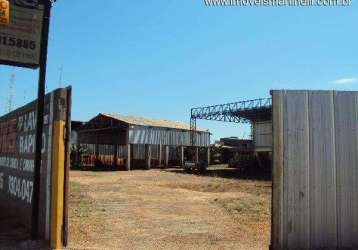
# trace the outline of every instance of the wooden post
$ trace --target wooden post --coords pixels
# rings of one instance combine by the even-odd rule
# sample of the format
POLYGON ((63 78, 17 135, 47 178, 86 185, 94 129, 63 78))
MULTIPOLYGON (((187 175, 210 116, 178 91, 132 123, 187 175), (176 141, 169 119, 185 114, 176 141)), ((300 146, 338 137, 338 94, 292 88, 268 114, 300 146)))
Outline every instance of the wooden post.
POLYGON ((146 165, 146 169, 149 169, 147 170, 151 169, 151 146, 150 144, 146 144, 145 147, 145 151, 146 165))
POLYGON ((162 165, 162 145, 161 144, 157 145, 159 146, 159 150, 158 148, 159 152, 158 155, 159 153, 158 160, 159 161, 158 166, 161 167, 162 165))
POLYGON ((131 170, 131 144, 127 144, 126 147, 126 158, 127 156, 126 161, 126 170, 129 171, 131 170))
POLYGON ((169 146, 166 145, 165 148, 165 165, 166 167, 169 166, 169 146))
POLYGON ((183 166, 185 165, 184 158, 184 146, 180 146, 180 165, 183 166))

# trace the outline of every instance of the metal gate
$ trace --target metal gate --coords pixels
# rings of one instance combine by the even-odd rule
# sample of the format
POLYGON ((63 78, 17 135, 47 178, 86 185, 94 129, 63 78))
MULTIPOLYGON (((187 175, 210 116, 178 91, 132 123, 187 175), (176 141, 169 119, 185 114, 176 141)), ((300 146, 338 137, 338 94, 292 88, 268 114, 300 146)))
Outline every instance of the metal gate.
POLYGON ((273 143, 274 147, 273 182, 272 249, 358 249, 358 92, 314 91, 286 91, 273 91, 273 143))

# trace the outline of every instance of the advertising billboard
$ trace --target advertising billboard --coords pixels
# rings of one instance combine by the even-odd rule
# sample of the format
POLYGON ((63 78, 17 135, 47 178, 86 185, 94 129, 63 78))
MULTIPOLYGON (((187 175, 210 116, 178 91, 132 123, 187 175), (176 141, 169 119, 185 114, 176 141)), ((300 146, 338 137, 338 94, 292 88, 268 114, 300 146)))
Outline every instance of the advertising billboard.
POLYGON ((43 23, 44 7, 43 1, 37 0, 0 0, 0 63, 9 65, 32 68, 38 68, 40 59, 41 36, 43 23))
MULTIPOLYGON (((34 185, 35 151, 36 143, 36 118, 37 114, 36 105, 36 100, 0 118, 0 216, 13 219, 24 228, 31 229, 34 185)), ((67 144, 67 138, 64 133, 70 122, 70 110, 71 88, 59 89, 46 95, 45 102, 44 127, 42 137, 42 153, 39 199, 39 212, 38 225, 39 235, 41 239, 49 240, 54 231, 58 231, 62 236, 61 230, 65 230, 64 222, 66 214, 66 191, 67 181, 65 177, 68 176, 68 167, 67 156, 69 152, 67 144)), ((63 238, 56 235, 52 238, 63 238)))

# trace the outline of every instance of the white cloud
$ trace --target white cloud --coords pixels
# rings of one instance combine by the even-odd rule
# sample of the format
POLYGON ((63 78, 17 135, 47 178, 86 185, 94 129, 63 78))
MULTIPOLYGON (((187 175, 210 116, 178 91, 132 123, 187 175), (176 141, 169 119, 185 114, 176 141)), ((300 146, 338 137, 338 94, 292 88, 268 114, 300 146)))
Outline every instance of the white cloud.
POLYGON ((358 83, 358 78, 341 78, 343 79, 338 79, 331 82, 334 84, 342 85, 353 84, 358 83))

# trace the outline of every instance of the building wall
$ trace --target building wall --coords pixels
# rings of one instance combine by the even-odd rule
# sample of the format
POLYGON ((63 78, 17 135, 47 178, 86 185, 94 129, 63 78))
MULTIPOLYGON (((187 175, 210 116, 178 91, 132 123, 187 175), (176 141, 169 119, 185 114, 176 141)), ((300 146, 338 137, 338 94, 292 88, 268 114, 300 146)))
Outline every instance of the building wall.
POLYGON ((263 122, 257 122, 253 124, 253 135, 255 150, 273 151, 272 150, 272 121, 267 121, 263 122))
MULTIPOLYGON (((165 154, 165 146, 169 146, 169 162, 176 164, 180 163, 179 150, 180 146, 191 146, 190 131, 184 130, 155 127, 141 126, 136 126, 125 124, 120 127, 112 127, 106 130, 106 126, 97 121, 92 120, 92 124, 86 128, 88 130, 78 130, 78 142, 81 147, 81 154, 77 155, 78 165, 89 167, 99 165, 124 166, 128 161, 126 145, 130 144, 132 165, 145 165, 144 161, 146 156, 146 145, 150 145, 151 149, 151 158, 154 165, 160 164, 164 162, 165 154), (159 145, 162 145, 161 162, 159 164, 159 145), (101 127, 96 129, 96 121, 101 127)), ((197 147, 210 147, 210 132, 197 132, 197 147)))
POLYGON ((273 91, 273 98, 274 146, 273 185, 273 216, 272 241, 274 249, 358 249, 358 107, 358 92, 314 91, 273 91))
POLYGON ((125 145, 127 142, 127 133, 125 130, 121 129, 112 129, 114 130, 92 131, 78 131, 78 140, 80 144, 96 144, 121 145, 125 145))
MULTIPOLYGON (((142 126, 129 126, 129 136, 128 140, 130 144, 148 144, 157 145, 161 144, 162 145, 179 146, 183 145, 184 146, 191 146, 190 135, 190 131, 186 131, 175 129, 157 128, 153 128, 142 126)), ((198 132, 196 142, 197 140, 197 146, 202 147, 206 147, 210 146, 210 132, 198 132)))

